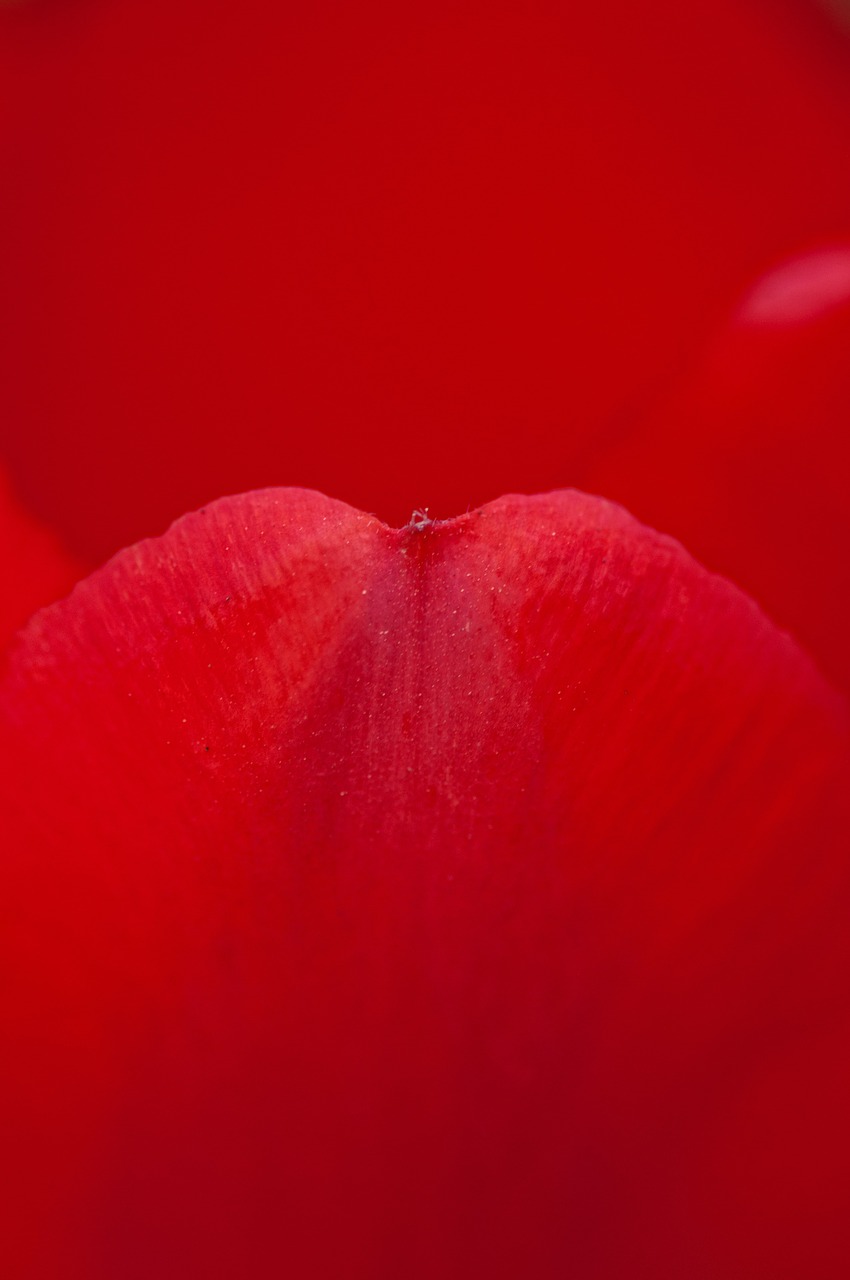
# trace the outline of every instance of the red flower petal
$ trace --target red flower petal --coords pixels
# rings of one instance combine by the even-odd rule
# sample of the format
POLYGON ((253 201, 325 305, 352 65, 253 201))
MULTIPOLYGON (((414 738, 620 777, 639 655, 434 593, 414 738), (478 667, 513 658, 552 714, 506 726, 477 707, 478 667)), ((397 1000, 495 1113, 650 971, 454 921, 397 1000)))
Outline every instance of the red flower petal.
POLYGON ((573 493, 506 499, 450 523, 397 530, 305 491, 270 491, 223 501, 122 555, 32 622, 12 656, 2 689, 4 809, 10 849, 3 903, 4 971, 17 974, 2 1070, 20 1149, 10 1194, 14 1274, 101 1277, 595 1277, 841 1276, 846 1138, 846 738, 842 713, 800 653, 737 591, 611 505, 573 493))
POLYGON ((830 40, 800 5, 741 0, 563 3, 428 4, 185 0, 38 3, 6 12, 0 55, 0 143, 6 199, 0 201, 4 325, 0 350, 4 450, 35 510, 95 560, 219 494, 275 483, 311 484, 397 522, 422 502, 449 516, 515 488, 533 491, 577 482, 584 457, 658 392, 732 298, 769 258, 850 225, 850 70, 845 43, 830 40))
POLYGON ((850 430, 850 245, 805 255, 770 272, 747 297, 727 327, 655 419, 589 469, 585 483, 628 505, 642 518, 678 536, 700 560, 734 578, 811 649, 829 676, 850 691, 850 430))
POLYGON ((38 609, 65 594, 85 571, 59 545, 54 537, 35 523, 22 509, 9 489, 5 476, 0 470, 0 569, 2 573, 2 589, 0 593, 0 650, 17 629, 38 609))

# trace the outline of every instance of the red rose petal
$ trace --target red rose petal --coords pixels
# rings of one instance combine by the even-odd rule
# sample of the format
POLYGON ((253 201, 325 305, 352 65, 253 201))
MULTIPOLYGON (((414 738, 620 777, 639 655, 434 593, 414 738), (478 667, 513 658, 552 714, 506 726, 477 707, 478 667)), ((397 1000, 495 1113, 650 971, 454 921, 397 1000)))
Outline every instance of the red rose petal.
POLYGON ((810 648, 829 677, 850 691, 850 378, 850 245, 806 254, 773 270, 751 292, 698 364, 652 420, 585 470, 584 484, 628 505, 640 517, 682 539, 704 563, 732 577, 810 648))
POLYGON ((763 261, 850 225, 850 48, 798 4, 737 0, 566 5, 559 0, 401 5, 386 0, 212 3, 208 0, 40 0, 5 12, 0 43, 0 139, 5 197, 0 203, 2 447, 32 508, 95 560, 219 494, 276 483, 312 485, 397 522, 422 502, 448 517, 514 488, 532 491, 579 482, 584 458, 656 395, 763 261))
POLYGON ((840 1276, 848 1125, 840 1060, 846 1061, 847 741, 843 711, 800 653, 738 591, 612 505, 574 493, 507 498, 449 523, 397 530, 313 493, 273 490, 222 501, 125 553, 33 621, 12 653, 2 690, 7 885, 3 894, 3 970, 15 974, 2 1070, 18 1152, 7 1202, 14 1275, 100 1278, 199 1277, 664 1277, 840 1276))
POLYGON ((39 526, 21 507, 10 490, 5 476, 0 469, 0 573, 3 579, 0 594, 0 650, 20 626, 37 610, 68 592, 85 571, 61 547, 53 535, 39 526))

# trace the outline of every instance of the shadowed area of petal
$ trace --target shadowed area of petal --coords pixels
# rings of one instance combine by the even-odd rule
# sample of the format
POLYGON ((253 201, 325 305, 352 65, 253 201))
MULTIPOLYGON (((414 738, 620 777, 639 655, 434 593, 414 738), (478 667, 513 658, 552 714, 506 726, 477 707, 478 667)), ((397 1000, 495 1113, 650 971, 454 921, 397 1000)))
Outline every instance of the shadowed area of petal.
POLYGON ((516 1277, 840 1276, 846 1124, 840 1111, 846 1057, 846 733, 842 708, 805 659, 739 592, 612 505, 574 493, 505 498, 457 520, 397 530, 314 493, 272 490, 221 501, 123 554, 30 624, 11 656, 0 696, 8 856, 3 911, 4 964, 18 976, 3 1020, 12 1037, 3 1070, 21 1156, 11 1206, 22 1274, 82 1276, 516 1277))

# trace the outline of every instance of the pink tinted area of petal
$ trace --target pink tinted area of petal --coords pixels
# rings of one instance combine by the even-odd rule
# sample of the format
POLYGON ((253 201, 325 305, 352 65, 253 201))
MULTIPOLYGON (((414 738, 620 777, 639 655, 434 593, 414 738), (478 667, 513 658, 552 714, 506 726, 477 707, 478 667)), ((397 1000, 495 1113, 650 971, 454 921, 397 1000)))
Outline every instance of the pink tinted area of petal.
POLYGON ((582 476, 586 484, 625 504, 643 519, 678 536, 703 562, 733 578, 809 648, 829 677, 850 690, 850 401, 850 247, 843 245, 802 256, 774 269, 745 297, 727 325, 656 415, 623 443, 601 454, 582 476))
POLYGON ((399 5, 389 0, 212 3, 208 0, 38 0, 6 12, 0 32, 0 152, 8 198, 0 203, 0 379, 4 412, 3 443, 26 501, 94 561, 222 493, 280 483, 315 486, 397 523, 422 503, 449 517, 513 489, 536 491, 580 482, 583 460, 663 388, 764 260, 850 226, 850 48, 794 0, 658 0, 577 5, 551 0, 399 5))
POLYGON ((38 609, 65 595, 84 572, 83 567, 63 549, 52 534, 38 525, 23 509, 12 492, 5 476, 0 468, 0 574, 3 578, 0 593, 0 649, 15 632, 38 609))
POLYGON ((22 1277, 110 1277, 499 1277, 841 1277, 845 1271, 847 1154, 847 736, 843 709, 798 650, 739 592, 613 505, 575 493, 506 498, 451 522, 399 530, 305 490, 271 490, 222 501, 124 553, 31 623, 9 658, 1 691, 4 806, 3 970, 15 976, 3 1010, 2 1092, 14 1153, 6 1249, 22 1277))

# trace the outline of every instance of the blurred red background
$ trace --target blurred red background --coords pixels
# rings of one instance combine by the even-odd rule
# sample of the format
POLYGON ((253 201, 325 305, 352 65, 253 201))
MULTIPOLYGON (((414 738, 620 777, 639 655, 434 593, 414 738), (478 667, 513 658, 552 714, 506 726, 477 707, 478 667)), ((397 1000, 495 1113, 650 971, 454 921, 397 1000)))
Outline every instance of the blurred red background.
MULTIPOLYGON (((597 460, 632 434, 752 278, 785 255, 850 232, 850 49, 819 8, 793 0, 725 0, 572 6, 554 2, 420 5, 132 0, 32 0, 2 13, 0 238, 2 447, 20 494, 80 554, 94 561, 219 494, 279 483, 312 486, 399 523, 418 505, 446 517, 506 492, 601 484, 597 460)), ((676 486, 676 468, 661 461, 660 483, 676 486)))

